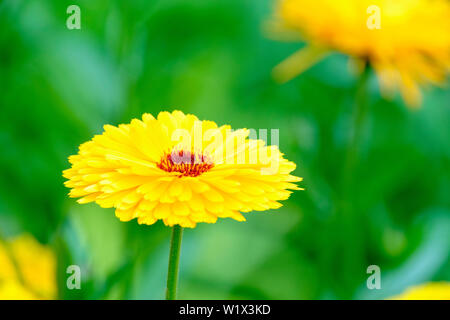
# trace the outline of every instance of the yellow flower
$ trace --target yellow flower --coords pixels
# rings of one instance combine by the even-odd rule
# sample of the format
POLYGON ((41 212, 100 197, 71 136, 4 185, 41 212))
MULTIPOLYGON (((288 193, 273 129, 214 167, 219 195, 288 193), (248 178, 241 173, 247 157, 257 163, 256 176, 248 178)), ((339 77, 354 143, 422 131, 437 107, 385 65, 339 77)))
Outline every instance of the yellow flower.
POLYGON ((340 51, 360 61, 369 62, 378 75, 383 95, 391 96, 395 89, 400 89, 404 99, 411 107, 420 104, 421 97, 419 86, 426 83, 442 84, 450 68, 450 2, 446 0, 321 0, 277 0, 277 26, 284 32, 293 32, 311 44, 280 64, 274 71, 276 76, 282 80, 287 80, 299 74, 332 50, 340 51))
POLYGON ((20 282, 16 281, 9 280, 5 280, 0 282, 0 300, 39 300, 40 298, 31 291, 24 287, 20 282))
POLYGON ((40 244, 32 237, 28 235, 22 235, 9 242, 0 242, 0 299, 51 299, 56 298, 56 259, 52 250, 40 244))
POLYGON ((193 115, 186 115, 179 111, 171 112, 160 112, 156 120, 151 114, 144 114, 141 120, 133 119, 130 124, 122 124, 117 127, 109 125, 104 125, 104 132, 80 146, 78 154, 68 158, 73 166, 62 174, 69 180, 64 184, 72 189, 69 195, 73 197, 83 197, 77 202, 86 203, 94 201, 102 207, 114 207, 116 215, 121 221, 128 221, 137 217, 138 223, 150 225, 161 219, 168 226, 179 225, 183 227, 195 227, 198 222, 214 223, 220 218, 232 218, 239 221, 245 220, 240 212, 260 211, 281 207, 279 200, 287 199, 291 192, 287 189, 299 189, 292 183, 302 180, 289 174, 296 168, 295 164, 283 158, 283 154, 274 146, 266 146, 263 140, 248 139, 250 131, 246 129, 233 131, 226 125, 219 127, 213 121, 201 121, 193 115))
POLYGON ((450 282, 434 282, 428 283, 409 288, 400 295, 390 298, 396 300, 450 300, 450 282))

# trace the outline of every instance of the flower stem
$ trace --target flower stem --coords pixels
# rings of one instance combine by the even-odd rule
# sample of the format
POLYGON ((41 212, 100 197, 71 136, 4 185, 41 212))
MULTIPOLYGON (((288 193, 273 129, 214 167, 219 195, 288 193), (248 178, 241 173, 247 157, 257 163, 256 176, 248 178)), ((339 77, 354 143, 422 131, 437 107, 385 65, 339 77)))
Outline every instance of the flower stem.
POLYGON ((172 230, 172 235, 170 249, 169 257, 168 274, 167 279, 166 300, 175 300, 176 296, 178 277, 179 262, 182 237, 183 230, 181 226, 175 225, 172 230))
MULTIPOLYGON (((364 126, 368 112, 369 101, 368 96, 368 81, 370 77, 370 66, 366 65, 357 82, 356 88, 354 110, 348 140, 344 162, 342 176, 342 191, 340 202, 340 223, 338 224, 339 244, 340 248, 345 248, 342 253, 341 268, 347 271, 343 276, 343 292, 349 292, 354 289, 355 282, 354 275, 360 272, 361 265, 364 265, 364 250, 363 245, 360 240, 364 237, 361 230, 360 226, 363 222, 362 217, 363 213, 359 211, 355 201, 358 197, 360 190, 357 189, 359 179, 358 174, 359 150, 360 152, 364 126), (354 245, 348 246, 349 242, 354 245)), ((349 298, 344 295, 343 298, 349 298)))
POLYGON ((370 74, 370 66, 366 64, 363 71, 358 79, 355 100, 355 106, 349 142, 347 147, 347 151, 344 168, 344 192, 349 192, 353 182, 354 176, 354 169, 357 163, 357 156, 362 134, 362 129, 366 116, 368 107, 367 90, 368 82, 370 74))

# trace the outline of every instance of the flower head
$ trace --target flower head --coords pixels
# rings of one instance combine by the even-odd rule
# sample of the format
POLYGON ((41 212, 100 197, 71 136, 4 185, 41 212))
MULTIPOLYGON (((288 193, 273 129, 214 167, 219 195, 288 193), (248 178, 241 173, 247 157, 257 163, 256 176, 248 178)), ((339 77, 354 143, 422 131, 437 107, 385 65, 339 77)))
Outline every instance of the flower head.
POLYGON ((420 285, 408 288, 408 289, 400 295, 390 298, 396 300, 450 300, 450 282, 431 282, 420 285))
POLYGON ((56 257, 51 249, 38 243, 34 238, 28 235, 22 235, 7 242, 0 242, 0 299, 21 299, 25 300, 34 299, 55 299, 57 290, 56 281, 56 257))
POLYGON ((278 0, 277 11, 279 25, 285 31, 292 31, 311 43, 307 48, 288 59, 275 70, 279 77, 286 79, 293 77, 321 58, 326 53, 332 50, 340 51, 353 57, 370 63, 378 74, 383 94, 391 95, 394 89, 400 89, 404 99, 411 106, 419 105, 421 98, 419 86, 428 82, 436 84, 443 83, 450 68, 450 2, 446 0, 344 0, 340 1, 328 0, 278 0))
POLYGON ((240 212, 260 211, 281 207, 279 200, 287 199, 292 190, 299 189, 293 182, 302 180, 290 174, 296 168, 295 164, 286 160, 276 146, 266 146, 263 140, 249 139, 250 130, 244 129, 233 131, 226 125, 219 127, 213 121, 201 121, 193 115, 186 115, 179 111, 161 112, 156 119, 151 114, 144 114, 141 120, 134 119, 130 124, 122 124, 117 127, 109 125, 104 126, 104 132, 80 146, 78 154, 68 158, 73 166, 62 174, 69 180, 64 183, 71 189, 69 196, 80 197, 79 203, 95 202, 103 207, 114 207, 116 215, 121 221, 128 221, 136 218, 140 224, 153 224, 159 219, 169 226, 195 227, 198 222, 215 223, 218 218, 232 218, 239 221, 246 220, 240 212))

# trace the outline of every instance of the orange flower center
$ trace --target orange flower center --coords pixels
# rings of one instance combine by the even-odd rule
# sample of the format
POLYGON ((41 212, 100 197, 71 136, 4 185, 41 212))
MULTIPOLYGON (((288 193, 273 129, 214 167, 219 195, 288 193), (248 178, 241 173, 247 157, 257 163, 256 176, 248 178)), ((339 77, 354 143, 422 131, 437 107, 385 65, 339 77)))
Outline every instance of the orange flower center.
POLYGON ((193 153, 189 151, 180 150, 174 151, 164 154, 159 163, 157 163, 157 167, 167 172, 178 172, 180 173, 179 177, 186 176, 194 177, 198 176, 214 167, 214 165, 210 159, 205 155, 201 153, 193 153))

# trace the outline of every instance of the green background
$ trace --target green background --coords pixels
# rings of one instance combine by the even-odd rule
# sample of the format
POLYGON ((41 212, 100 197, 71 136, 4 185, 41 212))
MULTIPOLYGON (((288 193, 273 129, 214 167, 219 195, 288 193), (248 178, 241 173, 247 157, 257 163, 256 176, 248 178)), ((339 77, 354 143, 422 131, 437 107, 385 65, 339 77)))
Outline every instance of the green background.
POLYGON ((221 220, 215 224, 199 224, 197 228, 185 230, 182 248, 179 297, 189 299, 344 299, 386 298, 418 283, 450 279, 449 140, 449 90, 434 88, 426 90, 421 109, 414 111, 407 108, 399 97, 389 102, 380 97, 376 77, 371 74, 367 96, 368 112, 358 139, 357 161, 351 171, 353 178, 346 193, 343 171, 351 128, 356 79, 349 70, 347 57, 335 53, 287 84, 278 84, 270 77, 273 67, 301 47, 302 43, 285 43, 268 39, 263 26, 271 15, 272 4, 269 0, 185 1, 73 1, 3 0, 0 5, 0 230, 7 238, 24 232, 33 234, 40 242, 50 244, 58 254, 59 298, 91 298, 160 299, 164 297, 170 230, 159 222, 152 226, 140 226, 135 221, 124 223, 115 218, 113 210, 100 208, 94 204, 80 205, 68 197, 61 171, 69 167, 67 156, 76 153, 79 144, 102 132, 102 124, 126 123, 143 113, 177 109, 236 128, 280 129, 280 149, 298 165, 295 174, 304 177, 305 191, 296 191, 281 209, 246 214, 247 222, 221 220), (75 263, 82 268, 82 290, 65 289, 65 267, 75 263), (81 9, 81 30, 66 29, 67 6, 77 3, 81 9), (367 267, 374 264, 381 268, 381 290, 366 289, 367 267))

